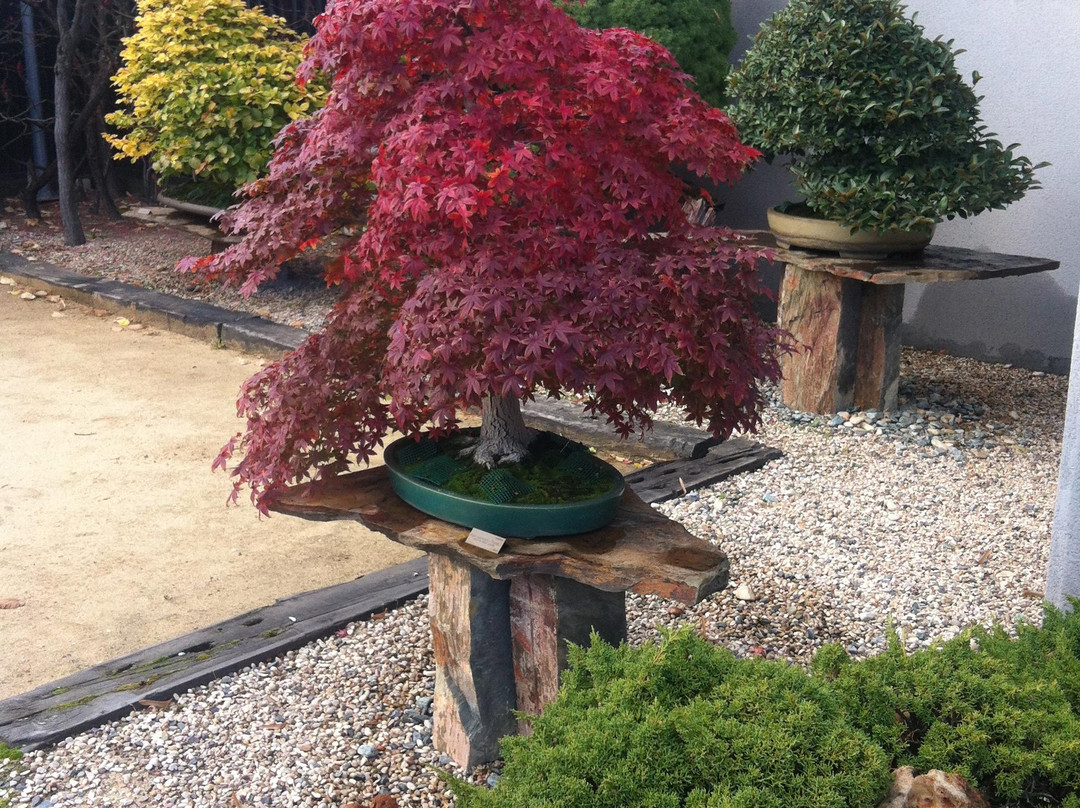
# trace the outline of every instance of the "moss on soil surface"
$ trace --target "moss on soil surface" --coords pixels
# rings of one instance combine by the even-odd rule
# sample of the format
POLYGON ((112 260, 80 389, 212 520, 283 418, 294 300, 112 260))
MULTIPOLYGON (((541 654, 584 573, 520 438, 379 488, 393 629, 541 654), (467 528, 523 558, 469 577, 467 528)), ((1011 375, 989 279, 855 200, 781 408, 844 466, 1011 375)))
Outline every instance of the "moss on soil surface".
POLYGON ((88 695, 81 698, 54 706, 48 709, 51 711, 58 711, 70 709, 88 704, 97 698, 102 694, 96 694, 94 695, 88 695))
MULTIPOLYGON (((515 504, 530 505, 566 504, 593 499, 612 490, 615 483, 603 462, 591 456, 588 449, 581 444, 547 433, 541 433, 529 447, 529 458, 522 463, 498 467, 532 490, 511 499, 515 504), (569 457, 579 457, 586 471, 558 467, 569 457)), ((494 501, 481 487, 480 482, 491 470, 458 455, 467 440, 460 433, 437 442, 438 453, 454 460, 463 468, 439 487, 444 490, 482 501, 494 501)), ((423 463, 404 465, 404 472, 411 473, 423 463)))

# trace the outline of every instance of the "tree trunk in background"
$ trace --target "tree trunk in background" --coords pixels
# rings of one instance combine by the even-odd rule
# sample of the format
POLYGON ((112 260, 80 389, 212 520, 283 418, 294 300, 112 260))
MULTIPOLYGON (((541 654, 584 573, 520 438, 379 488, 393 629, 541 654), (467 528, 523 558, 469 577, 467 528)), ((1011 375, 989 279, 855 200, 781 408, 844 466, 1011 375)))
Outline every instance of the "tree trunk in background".
POLYGON ((86 141, 88 162, 96 193, 95 211, 113 220, 119 220, 121 215, 115 201, 118 197, 112 164, 112 151, 102 136, 106 128, 104 105, 107 99, 112 76, 120 66, 119 53, 120 43, 118 35, 125 31, 124 15, 114 4, 110 13, 109 3, 98 2, 93 29, 96 35, 97 62, 90 86, 85 112, 89 115, 84 129, 86 141))
POLYGON ((121 214, 115 202, 114 188, 115 184, 112 180, 111 157, 109 150, 101 136, 104 126, 104 120, 99 112, 96 116, 95 126, 85 130, 85 140, 87 152, 87 161, 95 193, 94 213, 105 216, 115 221, 121 219, 121 214))
POLYGON ((41 218, 41 211, 37 196, 40 190, 55 182, 57 165, 54 158, 42 172, 37 172, 33 166, 29 167, 29 174, 27 184, 21 193, 25 217, 32 220, 41 218))
POLYGON ((59 203, 65 244, 69 246, 78 246, 86 242, 78 210, 78 197, 75 179, 76 161, 73 153, 71 95, 75 53, 79 37, 79 6, 85 5, 85 0, 77 0, 75 14, 72 13, 70 0, 57 0, 56 13, 59 33, 55 66, 54 97, 55 120, 54 127, 56 153, 59 203))
POLYGON ((523 461, 528 456, 528 447, 535 437, 537 433, 525 425, 520 408, 520 402, 517 398, 489 395, 484 398, 482 405, 482 422, 479 441, 472 450, 473 460, 489 469, 501 464, 509 464, 523 461))
MULTIPOLYGON (((81 165, 87 165, 98 196, 98 203, 106 216, 117 214, 114 202, 118 197, 110 152, 102 137, 105 110, 110 101, 111 77, 119 67, 122 39, 133 31, 136 0, 21 0, 23 29, 21 35, 30 105, 25 111, 0 109, 0 120, 25 128, 34 148, 34 160, 28 164, 27 182, 21 193, 27 219, 40 219, 39 191, 51 185, 58 191, 66 241, 71 245, 83 242, 78 214, 76 184, 81 165), (55 45, 55 62, 44 66, 53 73, 55 115, 51 120, 44 118, 38 82, 30 75, 39 58, 52 53, 55 45), (45 129, 53 131, 59 160, 45 161, 45 129)), ((15 47, 17 32, 0 28, 0 51, 15 47)))

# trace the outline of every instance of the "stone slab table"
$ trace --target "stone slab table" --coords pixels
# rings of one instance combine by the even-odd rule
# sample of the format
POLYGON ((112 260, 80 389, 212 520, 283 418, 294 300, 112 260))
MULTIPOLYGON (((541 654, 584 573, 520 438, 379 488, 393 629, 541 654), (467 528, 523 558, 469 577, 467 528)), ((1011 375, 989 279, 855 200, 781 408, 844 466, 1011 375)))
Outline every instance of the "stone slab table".
POLYGON ((1024 275, 1055 269, 1060 262, 1048 259, 930 245, 923 253, 888 259, 844 258, 834 254, 808 250, 776 248, 770 234, 758 232, 749 234, 755 243, 775 249, 776 260, 786 266, 780 293, 779 324, 796 338, 800 349, 782 360, 781 394, 785 404, 795 410, 827 414, 852 408, 886 410, 897 407, 900 357, 900 338, 905 284, 966 281, 1024 275))
POLYGON ((272 507, 277 512, 317 520, 353 519, 399 543, 429 553, 430 611, 436 672, 433 744, 466 768, 498 758, 500 737, 529 730, 528 721, 517 722, 512 710, 535 716, 556 697, 560 673, 566 666, 567 643, 588 644, 592 630, 614 645, 627 638, 625 591, 652 594, 691 605, 728 585, 729 561, 716 546, 695 537, 645 504, 628 488, 612 524, 589 534, 551 539, 508 539, 498 555, 463 543, 470 530, 429 516, 406 504, 393 493, 384 467, 373 468, 292 488, 272 507))

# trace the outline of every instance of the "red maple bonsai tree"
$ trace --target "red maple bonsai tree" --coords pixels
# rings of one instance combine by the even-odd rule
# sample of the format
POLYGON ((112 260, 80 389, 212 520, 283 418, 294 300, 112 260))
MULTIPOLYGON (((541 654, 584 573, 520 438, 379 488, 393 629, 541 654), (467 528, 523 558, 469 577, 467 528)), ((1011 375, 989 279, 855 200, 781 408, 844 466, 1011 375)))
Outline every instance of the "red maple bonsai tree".
POLYGON ((185 261, 183 267, 238 284, 249 295, 287 260, 358 218, 365 224, 324 273, 342 292, 322 330, 244 384, 238 407, 248 426, 224 447, 216 466, 242 451, 233 498, 245 483, 262 510, 284 486, 313 474, 335 473, 372 455, 391 428, 413 435, 426 427, 440 434, 455 428, 461 407, 481 407, 483 422, 473 459, 489 467, 523 458, 532 435, 521 420, 520 401, 538 394, 580 393, 588 410, 606 415, 624 437, 652 425, 650 414, 664 401, 676 402, 718 436, 757 425, 762 401, 756 379, 777 377, 776 334, 753 313, 752 302, 763 291, 754 272, 758 254, 725 228, 693 226, 682 209, 690 189, 670 169, 676 163, 715 181, 734 181, 758 154, 741 143, 727 118, 692 92, 668 51, 630 30, 589 31, 545 0, 337 0, 319 20, 299 80, 324 72, 333 79, 326 108, 282 130, 267 175, 243 189, 244 201, 224 218, 227 229, 244 237, 223 254, 185 261))

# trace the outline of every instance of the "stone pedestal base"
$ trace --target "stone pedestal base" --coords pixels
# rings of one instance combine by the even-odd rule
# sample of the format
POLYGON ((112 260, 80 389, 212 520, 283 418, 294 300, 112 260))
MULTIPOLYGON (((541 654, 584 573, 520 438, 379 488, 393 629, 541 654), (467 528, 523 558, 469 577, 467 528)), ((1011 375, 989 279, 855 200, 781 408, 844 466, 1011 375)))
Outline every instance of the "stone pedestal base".
POLYGON ((510 637, 509 582, 496 580, 464 562, 433 554, 429 557, 430 611, 436 674, 433 714, 433 742, 436 748, 446 753, 460 766, 468 768, 499 757, 499 739, 516 731, 516 723, 511 711, 515 708, 514 672, 510 637))
MULTIPOLYGON (((594 630, 607 642, 616 646, 627 638, 625 592, 606 592, 568 579, 546 575, 525 575, 511 579, 510 587, 510 618, 517 710, 528 715, 537 715, 556 698, 561 672, 567 668, 567 643, 587 646, 594 630)), ((518 721, 518 731, 523 734, 531 733, 531 721, 518 721)))
POLYGON ((627 639, 625 592, 605 592, 569 579, 546 575, 522 575, 507 581, 496 580, 464 562, 434 554, 429 557, 430 611, 436 671, 433 744, 465 769, 499 758, 499 740, 504 736, 532 730, 529 721, 516 722, 513 710, 537 716, 557 695, 560 673, 567 668, 567 643, 588 645, 593 630, 614 646, 627 639))
POLYGON ((514 709, 534 716, 556 697, 560 672, 566 668, 567 643, 588 644, 592 628, 610 643, 620 643, 626 636, 625 591, 655 595, 690 605, 727 586, 729 563, 722 551, 656 511, 628 489, 624 494, 613 522, 604 528, 582 535, 530 540, 510 538, 498 554, 466 544, 470 529, 436 519, 411 507, 395 495, 384 466, 295 486, 275 503, 276 511, 314 519, 354 519, 402 544, 429 553, 430 612, 436 671, 433 744, 466 768, 498 758, 500 738, 518 731, 514 709))
POLYGON ((785 268, 779 315, 780 326, 791 333, 799 344, 799 351, 782 360, 783 379, 781 389, 784 403, 793 409, 818 413, 830 413, 848 409, 894 409, 897 404, 900 351, 900 336, 904 291, 903 284, 877 285, 824 272, 805 270, 789 264, 785 268))

